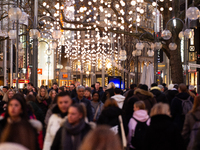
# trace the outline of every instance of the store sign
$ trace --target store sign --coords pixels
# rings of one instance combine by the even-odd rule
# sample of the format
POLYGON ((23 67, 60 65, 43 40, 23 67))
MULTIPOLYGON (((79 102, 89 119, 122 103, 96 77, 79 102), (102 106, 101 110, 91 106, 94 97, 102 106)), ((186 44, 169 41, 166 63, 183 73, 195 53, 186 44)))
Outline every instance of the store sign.
POLYGON ((62 72, 60 72, 60 79, 67 80, 71 79, 68 77, 70 77, 70 73, 62 72))
POLYGON ((42 75, 42 69, 37 69, 37 73, 41 75, 42 75))

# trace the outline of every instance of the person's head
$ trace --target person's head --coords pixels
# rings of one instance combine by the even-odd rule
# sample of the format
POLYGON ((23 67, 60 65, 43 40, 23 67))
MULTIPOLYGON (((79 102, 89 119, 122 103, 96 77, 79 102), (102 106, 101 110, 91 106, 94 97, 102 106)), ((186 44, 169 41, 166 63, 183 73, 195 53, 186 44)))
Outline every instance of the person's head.
POLYGON ((181 83, 178 88, 179 93, 187 92, 188 91, 187 86, 183 83, 181 83))
POLYGON ((73 125, 77 125, 80 121, 80 120, 85 118, 86 116, 86 109, 84 104, 82 103, 78 104, 74 104, 69 107, 68 112, 68 122, 73 125))
POLYGON ((84 96, 87 98, 91 96, 91 88, 87 87, 85 89, 84 96))
POLYGON ((117 107, 118 107, 118 105, 115 99, 111 98, 110 98, 106 100, 104 106, 104 108, 112 106, 117 107))
POLYGON ((151 87, 159 86, 156 84, 158 83, 155 83, 151 84, 151 87))
POLYGON ((93 92, 92 95, 92 99, 94 102, 98 102, 99 100, 99 93, 97 92, 93 92))
POLYGON ((27 85, 27 90, 31 91, 33 88, 33 83, 29 82, 27 85))
POLYGON ((164 91, 164 86, 162 85, 158 85, 158 86, 163 93, 164 91))
POLYGON ((137 85, 135 84, 131 84, 130 87, 130 89, 135 90, 137 87, 137 85))
POLYGON ((134 90, 129 90, 126 96, 126 99, 128 99, 134 95, 134 90))
POLYGON ((112 82, 111 82, 107 85, 107 89, 115 89, 115 84, 112 82))
POLYGON ((56 82, 52 84, 54 85, 51 87, 55 90, 59 89, 58 88, 58 84, 56 82))
POLYGON ((194 85, 189 85, 189 87, 188 87, 190 91, 196 90, 195 89, 194 85))
POLYGON ((173 88, 177 89, 178 91, 178 86, 179 88, 178 84, 175 84, 173 88))
POLYGON ((140 89, 147 91, 148 91, 148 86, 146 84, 142 84, 140 87, 140 89))
POLYGON ((95 88, 95 84, 92 84, 91 86, 91 90, 94 90, 95 88))
POLYGON ((82 146, 81 144, 80 150, 95 150, 93 149, 100 150, 122 150, 122 147, 120 139, 118 135, 114 135, 116 134, 112 131, 111 131, 109 127, 105 126, 98 126, 97 128, 90 132, 89 133, 85 138, 83 141, 82 146), (88 144, 89 143, 91 144, 88 144))
POLYGON ((142 101, 138 101, 134 103, 134 111, 141 110, 145 110, 145 103, 142 101))
POLYGON ((156 103, 158 104, 155 104, 151 110, 150 115, 151 117, 157 115, 166 115, 170 116, 170 109, 168 104, 160 103, 156 103))
POLYGON ((76 88, 77 94, 77 96, 81 98, 84 96, 85 88, 84 86, 79 86, 76 88))
POLYGON ((115 88, 114 90, 114 94, 117 95, 121 94, 122 92, 123 91, 119 88, 115 88))
POLYGON ((43 98, 48 99, 49 98, 48 93, 45 87, 41 87, 38 92, 38 96, 41 97, 45 97, 43 98))
POLYGON ((50 96, 52 100, 55 98, 56 94, 57 94, 55 90, 52 89, 49 93, 49 98, 50 96))
POLYGON ((166 87, 166 83, 162 83, 163 87, 165 88, 166 87))
POLYGON ((32 101, 35 102, 36 101, 36 97, 33 95, 27 95, 26 98, 27 103, 28 101, 32 101))
POLYGON ((100 82, 96 82, 95 85, 95 89, 98 90, 99 90, 100 86, 100 82))
POLYGON ((73 102, 69 94, 67 93, 69 92, 62 92, 58 94, 57 99, 57 103, 58 107, 62 113, 64 113, 68 112, 69 107, 71 106, 73 102))
POLYGON ((80 82, 77 81, 75 84, 75 88, 76 87, 80 86, 80 82))
POLYGON ((26 119, 27 121, 28 117, 26 107, 26 101, 23 95, 18 93, 16 94, 8 101, 7 108, 5 115, 5 118, 11 117, 9 118, 13 119, 19 118, 23 119, 26 119))
POLYGON ((15 91, 11 89, 7 91, 8 100, 12 98, 14 96, 15 92, 15 91))
POLYGON ((65 92, 64 89, 64 87, 62 86, 58 88, 58 93, 65 92))
POLYGON ((27 95, 34 95, 33 91, 28 91, 27 95))
POLYGON ((75 86, 74 84, 71 84, 69 88, 69 92, 70 91, 74 90, 75 86))
POLYGON ((8 90, 8 87, 7 86, 3 86, 3 91, 5 94, 8 90))

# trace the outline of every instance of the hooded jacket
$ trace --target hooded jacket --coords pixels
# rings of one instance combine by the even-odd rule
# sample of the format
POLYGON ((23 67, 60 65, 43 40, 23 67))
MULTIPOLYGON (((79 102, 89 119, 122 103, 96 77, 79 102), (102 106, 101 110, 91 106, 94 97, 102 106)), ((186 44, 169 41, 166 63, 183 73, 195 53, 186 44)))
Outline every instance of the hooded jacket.
POLYGON ((128 143, 129 147, 133 148, 133 146, 131 144, 132 135, 134 135, 136 126, 137 126, 137 124, 136 120, 134 120, 137 119, 138 121, 143 122, 148 121, 146 122, 148 126, 150 125, 150 121, 149 116, 146 110, 138 110, 134 112, 133 115, 133 116, 135 119, 133 119, 132 117, 130 120, 128 126, 129 130, 128 137, 128 143))
POLYGON ((188 93, 184 92, 177 94, 173 100, 172 99, 171 106, 171 112, 172 118, 174 123, 177 124, 180 130, 181 131, 182 131, 184 122, 185 120, 185 115, 181 114, 183 113, 182 101, 180 100, 187 100, 190 96, 190 100, 193 104, 193 99, 188 93))
POLYGON ((66 116, 63 115, 61 113, 58 107, 59 106, 55 106, 53 110, 52 111, 53 113, 50 118, 48 124, 47 128, 46 133, 44 144, 43 150, 50 150, 52 144, 56 134, 59 129, 63 124, 65 122, 67 118, 67 114, 64 115, 66 116), (61 114, 62 116, 61 118, 61 114))
POLYGON ((123 95, 117 94, 119 95, 115 95, 111 97, 111 98, 115 99, 120 109, 122 109, 124 103, 125 97, 123 95))
POLYGON ((152 117, 151 116, 151 121, 150 125, 147 129, 147 130, 144 142, 144 150, 185 150, 186 148, 184 142, 184 141, 178 128, 172 121, 170 117, 166 115, 156 115, 152 117))
POLYGON ((140 102, 140 100, 144 102, 147 110, 148 110, 148 112, 149 114, 151 109, 154 105, 155 103, 156 105, 156 99, 155 99, 153 94, 151 92, 143 90, 144 89, 138 89, 140 88, 136 89, 134 92, 134 96, 133 94, 132 98, 134 97, 138 99, 140 102))
POLYGON ((152 87, 150 92, 153 93, 156 99, 157 103, 161 102, 166 103, 168 103, 166 96, 163 92, 162 93, 160 88, 156 86, 157 87, 152 87))

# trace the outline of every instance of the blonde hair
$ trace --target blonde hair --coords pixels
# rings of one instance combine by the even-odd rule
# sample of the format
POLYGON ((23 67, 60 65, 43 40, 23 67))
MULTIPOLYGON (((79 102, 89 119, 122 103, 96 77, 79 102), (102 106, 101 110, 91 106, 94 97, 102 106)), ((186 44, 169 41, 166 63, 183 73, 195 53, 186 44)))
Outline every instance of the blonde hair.
POLYGON ((8 96, 9 92, 13 92, 13 94, 17 93, 14 91, 16 90, 10 89, 5 93, 7 94, 4 94, 3 99, 3 101, 8 102, 9 98, 8 100, 8 96))
POLYGON ((142 101, 138 101, 133 104, 140 109, 145 110, 146 107, 144 102, 142 101))
POLYGON ((44 89, 45 90, 45 94, 44 98, 47 99, 49 98, 49 96, 47 91, 45 87, 41 87, 38 92, 37 97, 37 99, 41 97, 40 93, 41 95, 41 90, 44 89))
POLYGON ((111 82, 107 85, 107 89, 115 89, 115 84, 112 82, 111 82))
POLYGON ((122 150, 122 147, 120 139, 118 135, 115 135, 113 131, 111 131, 109 127, 105 126, 99 126, 88 134, 83 141, 82 145, 81 145, 79 150, 95 150, 93 149, 100 150, 112 150, 110 149, 117 150, 122 150), (88 144, 89 143, 91 144, 88 144))
POLYGON ((49 93, 49 97, 53 98, 52 97, 53 92, 57 92, 56 91, 52 89, 49 93))
POLYGON ((150 117, 157 115, 166 115, 170 116, 170 112, 169 105, 168 104, 160 103, 162 102, 155 104, 152 108, 150 113, 150 117))

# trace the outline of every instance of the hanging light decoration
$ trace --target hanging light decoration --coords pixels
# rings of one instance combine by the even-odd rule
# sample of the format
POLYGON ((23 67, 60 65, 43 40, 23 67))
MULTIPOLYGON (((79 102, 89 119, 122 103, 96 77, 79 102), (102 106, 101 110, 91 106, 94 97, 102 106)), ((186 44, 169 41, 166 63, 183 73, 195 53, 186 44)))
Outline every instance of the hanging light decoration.
POLYGON ((136 51, 135 49, 132 53, 132 56, 135 57, 136 55, 136 51))
POLYGON ((194 35, 194 33, 192 29, 186 29, 184 32, 184 36, 189 39, 193 37, 194 35))
POLYGON ((170 43, 169 45, 169 49, 172 50, 176 50, 177 48, 177 44, 175 43, 170 43))
MULTIPOLYGON (((23 49, 23 44, 20 42, 19 41, 18 48, 19 50, 23 49)), ((15 42, 15 47, 17 47, 16 44, 15 42)))
POLYGON ((136 45, 136 49, 139 50, 143 50, 144 46, 144 44, 142 43, 137 43, 136 45))
POLYGON ((50 46, 51 44, 51 49, 53 49, 53 50, 57 48, 57 43, 54 41, 52 42, 51 42, 50 46))
POLYGON ((24 24, 28 21, 28 18, 27 13, 23 12, 22 13, 22 14, 19 20, 19 23, 24 24))
POLYGON ((151 43, 151 49, 154 50, 155 46, 155 44, 153 43, 151 43))
POLYGON ((162 48, 162 43, 160 42, 155 42, 155 49, 158 50, 162 48))
POLYGON ((172 33, 168 30, 163 30, 162 35, 161 33, 161 37, 165 40, 169 40, 172 36, 172 33))
POLYGON ((125 61, 127 59, 127 55, 125 50, 120 50, 120 54, 118 55, 120 55, 120 59, 121 61, 125 61))
POLYGON ((29 34, 32 39, 36 39, 40 37, 40 32, 36 29, 30 29, 29 34))
POLYGON ((52 53, 52 51, 48 49, 47 51, 46 49, 46 53, 49 57, 52 53))
POLYGON ((198 8, 196 7, 190 7, 186 12, 187 19, 188 18, 191 20, 196 20, 200 17, 200 13, 198 8))
POLYGON ((153 50, 149 50, 148 49, 147 54, 149 57, 153 57, 154 55, 154 51, 153 50))
POLYGON ((22 15, 22 13, 20 9, 21 8, 15 7, 13 7, 9 9, 8 15, 9 17, 12 21, 16 21, 20 19, 22 15))
POLYGON ((10 30, 8 33, 9 38, 13 40, 14 39, 16 39, 16 30, 10 30))
POLYGON ((181 41, 184 37, 184 31, 181 31, 179 34, 179 38, 181 41))
POLYGON ((136 50, 136 54, 135 55, 137 56, 141 56, 142 51, 140 50, 136 50))
POLYGON ((52 34, 52 37, 55 39, 60 39, 62 35, 61 31, 59 30, 54 30, 52 34))

